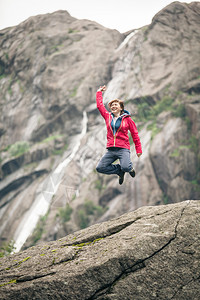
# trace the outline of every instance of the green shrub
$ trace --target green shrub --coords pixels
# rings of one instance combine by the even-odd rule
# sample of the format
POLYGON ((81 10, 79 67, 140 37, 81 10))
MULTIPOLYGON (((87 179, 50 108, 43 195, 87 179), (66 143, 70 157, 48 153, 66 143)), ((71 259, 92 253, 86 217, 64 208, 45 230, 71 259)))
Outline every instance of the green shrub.
POLYGON ((50 136, 44 139, 44 141, 43 139, 41 143, 48 143, 50 141, 54 140, 58 138, 58 139, 63 137, 61 136, 63 135, 54 135, 50 136))
POLYGON ((84 204, 84 209, 86 213, 86 214, 91 215, 93 215, 95 210, 95 205, 92 201, 86 200, 84 204))
POLYGON ((181 153, 180 150, 185 149, 191 148, 191 145, 179 145, 178 148, 174 149, 174 150, 170 155, 170 157, 179 157, 181 153))
POLYGON ((89 216, 91 216, 93 215, 97 217, 101 216, 105 211, 105 209, 98 205, 95 205, 93 202, 89 200, 85 200, 84 204, 82 208, 78 210, 77 215, 78 219, 78 223, 81 229, 86 228, 89 224, 90 220, 89 216))
POLYGON ((163 194, 163 202, 166 206, 169 202, 169 200, 167 195, 165 194, 163 194))
POLYGON ((101 215, 103 211, 103 208, 101 206, 95 205, 92 201, 86 200, 84 204, 84 209, 86 213, 86 214, 91 215, 95 215, 93 214, 97 213, 97 215, 101 215))
POLYGON ((81 229, 86 228, 89 224, 89 218, 86 213, 84 209, 80 209, 78 212, 78 223, 81 229))
POLYGON ((150 106, 146 101, 144 96, 144 102, 143 102, 137 105, 137 114, 136 119, 139 121, 154 120, 158 114, 159 115, 162 111, 174 110, 172 109, 173 99, 174 98, 168 97, 170 96, 165 96, 159 101, 155 104, 156 105, 150 106))
POLYGON ((9 60, 9 56, 7 52, 5 53, 4 54, 4 55, 7 61, 9 60))
POLYGON ((69 27, 68 34, 75 33, 79 32, 79 30, 70 28, 69 27))
MULTIPOLYGON (((4 62, 0 61, 0 76, 2 76, 6 75, 4 74, 5 72, 5 66, 4 62)), ((2 78, 4 77, 0 77, 2 78)))
POLYGON ((179 149, 175 149, 170 155, 170 157, 179 157, 180 153, 179 149))
POLYGON ((73 210, 69 204, 68 204, 64 207, 66 208, 60 208, 59 211, 56 216, 57 216, 61 219, 63 223, 68 222, 70 220, 71 214, 73 210))
POLYGON ((71 28, 69 28, 68 32, 69 34, 74 32, 75 31, 71 28))
POLYGON ((11 156, 19 156, 23 154, 29 150, 29 143, 25 141, 19 141, 9 147, 8 150, 11 156))
POLYGON ((71 92, 69 96, 71 97, 75 97, 77 93, 78 89, 78 87, 75 87, 71 92))
POLYGON ((199 143, 197 138, 195 137, 197 136, 192 135, 189 140, 189 142, 191 150, 195 152, 195 154, 198 154, 199 148, 199 143))
POLYGON ((156 135, 160 132, 160 130, 157 126, 156 121, 153 122, 146 127, 148 128, 146 129, 151 130, 151 140, 153 140, 156 135))
MULTIPOLYGON (((67 138, 63 139, 64 144, 65 143, 63 147, 60 149, 56 149, 52 150, 52 155, 61 155, 65 152, 63 151, 66 151, 68 147, 67 139, 65 139, 67 138)), ((63 137, 63 135, 52 135, 48 137, 41 141, 40 143, 50 143, 48 142, 53 141, 57 139, 62 139, 63 137)))
POLYGON ((95 188, 100 191, 102 190, 102 180, 98 179, 95 181, 95 188))
POLYGON ((173 115, 176 117, 185 118, 186 116, 186 110, 184 105, 183 104, 179 104, 179 105, 175 107, 173 111, 173 115))
POLYGON ((137 114, 137 118, 138 116, 139 120, 149 120, 151 117, 152 113, 152 109, 147 102, 142 102, 144 103, 138 104, 137 109, 138 109, 137 114))
POLYGON ((72 201, 76 199, 76 194, 75 192, 72 196, 72 201))
POLYGON ((52 154, 55 155, 63 155, 63 153, 67 150, 68 146, 67 142, 64 146, 65 147, 61 147, 63 148, 56 150, 55 148, 52 152, 52 154))
POLYGON ((107 206, 106 208, 104 208, 101 206, 97 205, 96 207, 95 205, 95 208, 97 216, 99 216, 99 217, 103 215, 103 213, 107 210, 107 206))
POLYGON ((40 218, 37 224, 35 229, 34 230, 32 235, 31 238, 32 241, 31 246, 34 246, 41 238, 44 231, 44 226, 45 226, 48 214, 48 213, 45 215, 40 217, 40 218))
POLYGON ((198 179, 196 179, 189 182, 193 185, 194 190, 199 193, 200 191, 200 187, 198 179))
POLYGON ((185 123, 186 121, 188 131, 191 131, 192 125, 191 121, 190 121, 189 117, 186 116, 185 119, 185 123))
POLYGON ((155 116, 159 115, 162 111, 167 111, 172 109, 173 98, 169 97, 170 96, 166 96, 164 97, 153 106, 153 115, 155 116))
POLYGON ((11 242, 5 243, 0 247, 0 257, 8 256, 10 254, 16 249, 14 246, 14 241, 9 241, 11 242))
POLYGON ((1 79, 6 77, 6 74, 2 74, 3 70, 2 72, 1 66, 0 64, 0 81, 1 79))

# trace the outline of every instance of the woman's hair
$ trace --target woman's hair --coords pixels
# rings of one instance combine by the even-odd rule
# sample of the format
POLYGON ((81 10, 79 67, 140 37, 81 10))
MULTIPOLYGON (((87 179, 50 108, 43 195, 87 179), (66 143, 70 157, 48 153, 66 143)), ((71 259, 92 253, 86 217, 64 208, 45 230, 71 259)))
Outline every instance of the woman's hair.
POLYGON ((108 104, 109 108, 111 108, 112 103, 116 101, 117 102, 119 103, 122 110, 121 113, 122 115, 124 112, 124 104, 123 100, 118 99, 115 99, 111 100, 108 104))

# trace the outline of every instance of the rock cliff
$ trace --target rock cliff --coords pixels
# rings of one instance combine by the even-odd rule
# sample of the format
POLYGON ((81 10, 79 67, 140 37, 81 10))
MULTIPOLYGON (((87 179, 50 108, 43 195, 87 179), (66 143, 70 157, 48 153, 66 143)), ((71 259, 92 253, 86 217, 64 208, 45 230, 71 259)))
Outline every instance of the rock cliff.
POLYGON ((70 300, 81 299, 128 300, 132 299, 151 300, 156 299, 165 300, 169 299, 180 300, 186 300, 191 299, 196 300, 200 299, 200 287, 199 283, 200 277, 200 229, 199 225, 200 213, 200 201, 185 201, 175 204, 143 207, 101 224, 97 224, 56 241, 38 245, 0 260, 0 291, 2 300, 13 299, 66 299, 70 300))
POLYGON ((199 58, 200 38, 199 30, 200 16, 200 3, 194 2, 189 4, 174 2, 154 16, 151 25, 122 34, 115 30, 111 30, 89 20, 77 20, 64 11, 30 18, 16 27, 8 28, 0 31, 0 105, 1 109, 0 122, 0 164, 0 228, 1 242, 14 240, 18 251, 28 238, 25 248, 40 241, 50 241, 95 223, 108 220, 129 211, 145 205, 165 204, 191 199, 200 199, 200 164, 199 160, 200 130, 200 100, 200 62, 199 58), (124 185, 119 186, 116 176, 103 176, 96 173, 95 168, 100 157, 105 151, 105 125, 95 106, 95 94, 97 87, 102 84, 106 84, 108 88, 104 96, 105 103, 115 97, 123 99, 137 125, 143 148, 143 154, 140 159, 136 159, 134 145, 131 145, 132 158, 137 174, 134 180, 126 174, 124 185))

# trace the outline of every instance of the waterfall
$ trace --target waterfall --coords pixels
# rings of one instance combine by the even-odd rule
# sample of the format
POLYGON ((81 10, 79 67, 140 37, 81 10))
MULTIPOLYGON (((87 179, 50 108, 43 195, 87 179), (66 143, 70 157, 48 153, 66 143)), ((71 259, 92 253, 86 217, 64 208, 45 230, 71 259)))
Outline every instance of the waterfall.
POLYGON ((123 48, 129 41, 138 31, 139 30, 135 30, 129 34, 123 41, 115 51, 116 52, 117 52, 123 48))
POLYGON ((108 84, 107 89, 104 95, 105 101, 106 102, 122 95, 126 95, 126 98, 134 98, 139 92, 141 88, 140 84, 136 82, 138 82, 137 76, 140 69, 141 69, 141 65, 140 61, 136 59, 134 65, 133 64, 135 57, 137 57, 143 40, 143 36, 139 29, 133 31, 126 37, 115 51, 120 53, 119 58, 114 65, 113 69, 112 78, 108 84), (135 78, 135 82, 131 90, 130 87, 126 91, 126 84, 129 77, 131 72, 135 78), (123 91, 122 89, 123 86, 123 91))
POLYGON ((39 218, 47 213, 53 197, 56 193, 63 177, 65 169, 67 166, 75 156, 80 146, 82 138, 84 137, 87 131, 87 124, 88 120, 86 111, 83 111, 82 129, 81 133, 75 136, 72 142, 72 151, 57 167, 45 180, 41 185, 42 187, 46 186, 46 192, 42 188, 36 197, 33 204, 24 216, 21 222, 16 230, 13 238, 15 242, 14 246, 15 248, 15 252, 19 251, 27 239, 31 234, 36 226, 39 218), (53 192, 48 192, 48 186, 53 187, 53 192))

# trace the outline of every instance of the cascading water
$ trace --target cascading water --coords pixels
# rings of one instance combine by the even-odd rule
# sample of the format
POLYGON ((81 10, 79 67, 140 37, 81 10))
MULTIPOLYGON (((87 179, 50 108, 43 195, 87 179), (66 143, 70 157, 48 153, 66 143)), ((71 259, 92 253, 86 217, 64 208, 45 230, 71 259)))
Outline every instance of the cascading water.
POLYGON ((138 31, 139 30, 135 30, 129 34, 123 41, 115 51, 116 52, 117 52, 123 48, 129 41, 138 31))
POLYGON ((84 111, 83 114, 82 128, 82 132, 78 135, 74 137, 73 141, 71 143, 71 152, 57 167, 45 180, 40 186, 40 191, 34 202, 23 218, 21 222, 15 232, 14 237, 15 245, 14 243, 15 253, 19 251, 27 239, 33 231, 40 217, 46 214, 48 210, 51 203, 53 197, 56 193, 61 182, 64 174, 65 169, 74 157, 79 149, 82 138, 84 137, 87 131, 87 124, 88 120, 86 111, 84 111), (53 192, 44 192, 50 190, 48 187, 49 186, 53 187, 53 192), (44 186, 46 187, 44 191, 44 186))
POLYGON ((113 70, 112 79, 109 83, 107 89, 104 96, 106 101, 109 100, 108 97, 109 96, 111 100, 125 93, 127 99, 134 98, 136 94, 138 94, 141 88, 140 83, 136 84, 138 80, 133 81, 134 83, 131 90, 130 87, 126 89, 127 80, 131 72, 137 79, 137 74, 141 67, 140 62, 133 60, 138 56, 139 50, 142 44, 143 37, 140 30, 135 30, 127 36, 124 40, 115 51, 117 53, 122 54, 117 61, 114 66, 113 70))

